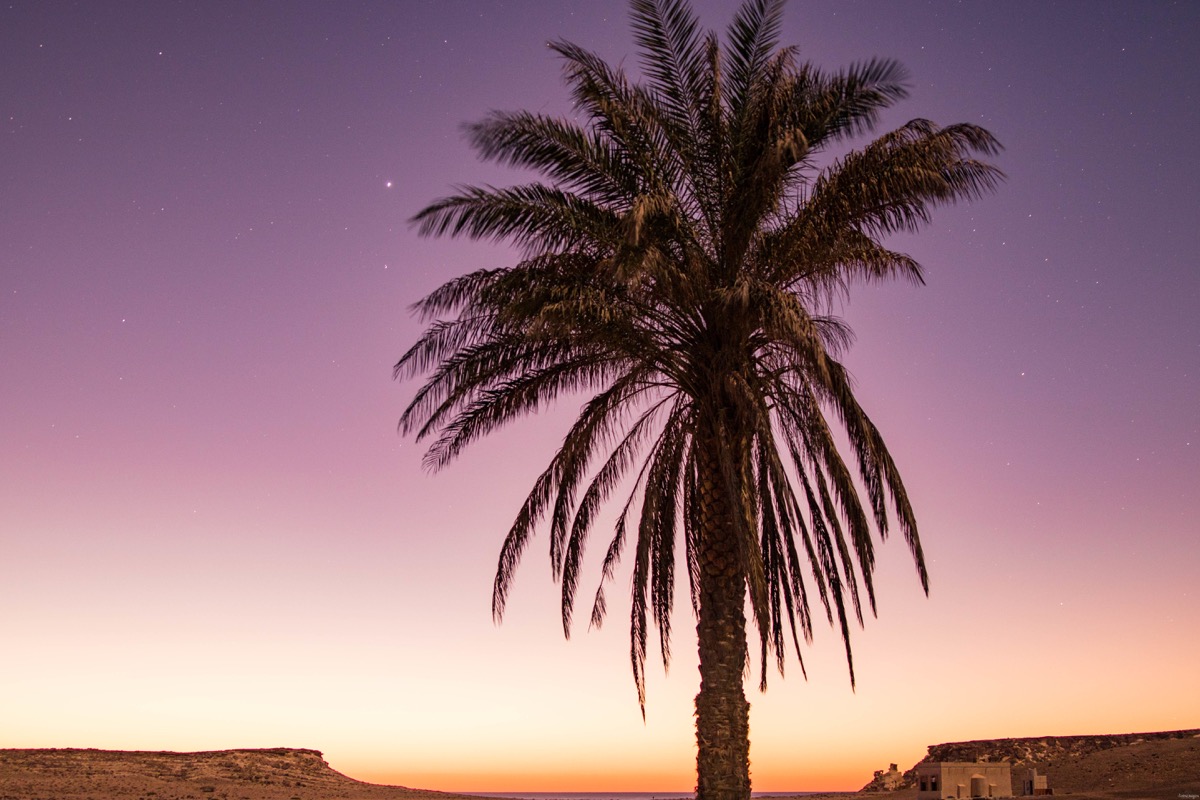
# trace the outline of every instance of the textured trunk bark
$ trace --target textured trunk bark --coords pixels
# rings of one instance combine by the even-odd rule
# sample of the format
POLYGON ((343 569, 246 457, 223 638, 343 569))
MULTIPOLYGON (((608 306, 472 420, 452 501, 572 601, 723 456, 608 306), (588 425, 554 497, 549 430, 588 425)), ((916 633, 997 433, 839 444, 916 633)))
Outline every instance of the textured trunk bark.
POLYGON ((696 443, 699 519, 698 565, 699 571, 699 620, 697 626, 701 684, 695 703, 697 739, 697 800, 750 800, 748 704, 745 698, 743 679, 746 661, 745 579, 737 544, 730 501, 721 478, 715 440, 696 443))

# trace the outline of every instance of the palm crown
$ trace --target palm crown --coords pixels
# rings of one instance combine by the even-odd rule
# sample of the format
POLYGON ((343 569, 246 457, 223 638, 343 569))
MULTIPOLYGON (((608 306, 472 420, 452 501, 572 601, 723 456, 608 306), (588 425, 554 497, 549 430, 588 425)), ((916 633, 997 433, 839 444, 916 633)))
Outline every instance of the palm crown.
MULTIPOLYGON (((600 507, 618 490, 619 511, 589 619, 598 626, 606 614, 605 586, 629 542, 633 554, 631 660, 640 703, 645 701, 644 667, 651 619, 659 631, 663 663, 668 663, 676 562, 683 563, 698 624, 702 685, 697 704, 701 796, 748 795, 749 779, 725 779, 726 766, 705 777, 705 754, 724 733, 705 733, 706 720, 744 716, 746 598, 758 632, 764 687, 771 655, 782 672, 787 641, 812 636, 811 595, 841 632, 853 682, 848 618, 862 622, 862 594, 873 612, 874 530, 884 539, 892 523, 902 532, 926 591, 927 578, 912 507, 884 440, 857 402, 841 356, 851 336, 828 302, 856 282, 900 278, 921 282, 921 266, 880 241, 892 232, 917 230, 937 205, 974 197, 994 188, 1002 173, 977 157, 998 152, 996 139, 980 127, 914 120, 856 150, 834 156, 829 147, 873 128, 881 111, 905 96, 905 73, 895 61, 875 60, 832 73, 798 61, 794 49, 776 48, 782 0, 750 0, 739 9, 722 45, 680 0, 633 0, 631 18, 642 57, 640 83, 575 44, 555 42, 581 123, 525 112, 496 112, 468 127, 469 139, 484 158, 539 172, 547 181, 502 188, 464 187, 416 215, 421 233, 491 238, 520 244, 525 256, 512 268, 481 270, 450 281, 414 306, 431 325, 395 366, 399 375, 429 375, 401 417, 402 429, 433 439, 425 463, 441 468, 474 440, 565 393, 589 394, 561 446, 532 488, 502 546, 493 594, 493 614, 500 619, 518 562, 539 523, 548 519, 552 565, 561 583, 564 632, 570 628, 584 551, 600 507), (839 427, 853 455, 853 470, 836 446, 839 427)), ((734 721, 732 737, 745 739, 745 723, 734 721)))

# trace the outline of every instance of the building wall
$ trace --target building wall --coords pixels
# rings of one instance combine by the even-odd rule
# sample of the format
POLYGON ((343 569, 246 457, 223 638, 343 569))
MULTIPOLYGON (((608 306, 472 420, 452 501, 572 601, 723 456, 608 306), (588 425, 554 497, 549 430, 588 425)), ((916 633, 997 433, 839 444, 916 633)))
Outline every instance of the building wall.
POLYGON ((917 766, 918 800, 945 800, 950 797, 965 800, 974 797, 1013 797, 1011 766, 1004 762, 938 762, 917 766))
POLYGON ((1014 788, 1022 795, 1045 795, 1050 794, 1047 776, 1038 774, 1036 768, 1028 768, 1023 770, 1018 770, 1017 774, 1013 776, 1014 788))

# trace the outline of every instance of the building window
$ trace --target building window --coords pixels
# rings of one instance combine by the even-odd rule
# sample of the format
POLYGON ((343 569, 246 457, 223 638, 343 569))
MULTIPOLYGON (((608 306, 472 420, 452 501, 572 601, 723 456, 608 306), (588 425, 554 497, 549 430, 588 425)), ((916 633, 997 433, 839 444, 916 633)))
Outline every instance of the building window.
POLYGON ((936 792, 939 791, 939 785, 938 776, 935 775, 930 778, 930 791, 936 792))
POLYGON ((928 782, 926 776, 920 776, 920 791, 923 792, 929 791, 928 782))

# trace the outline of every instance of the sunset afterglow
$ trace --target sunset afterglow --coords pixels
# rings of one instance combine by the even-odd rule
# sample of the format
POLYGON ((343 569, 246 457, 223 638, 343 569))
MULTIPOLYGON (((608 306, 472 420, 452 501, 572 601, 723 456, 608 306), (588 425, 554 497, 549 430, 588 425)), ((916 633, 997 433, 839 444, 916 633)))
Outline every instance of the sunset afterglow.
MULTIPOLYGON (((670 672, 651 660, 644 722, 629 669, 629 558, 612 583, 605 627, 588 631, 586 609, 565 641, 543 534, 526 553, 501 626, 491 620, 492 580, 503 535, 576 411, 576 398, 492 436, 436 475, 421 468, 422 447, 395 427, 417 384, 392 381, 391 367, 422 329, 408 306, 451 277, 518 258, 501 244, 419 237, 406 220, 460 183, 512 184, 523 176, 476 160, 460 127, 496 108, 572 114, 548 40, 566 38, 636 70, 625 3, 449 2, 47 4, 20 0, 0 8, 0 178, 0 748, 68 747, 184 751, 255 747, 318 748, 333 768, 360 780, 450 791, 690 791, 695 783, 695 624, 679 585, 670 672)), ((788 5, 781 40, 830 70, 876 56, 896 58, 911 71, 911 97, 886 115, 885 128, 916 118, 982 124, 1002 141, 1003 189, 976 202, 938 210, 925 233, 889 242, 925 265, 926 285, 856 286, 840 311, 857 335, 847 358, 860 400, 888 442, 915 507, 932 582, 926 599, 899 534, 879 550, 878 617, 853 633, 857 689, 852 691, 838 634, 819 619, 814 644, 760 695, 757 652, 751 652, 751 768, 755 791, 858 789, 892 761, 907 769, 934 743, 985 738, 1170 730, 1200 725, 1200 324, 1198 102, 1200 6, 1184 3, 902 3, 819 0, 788 5)), ((580 606, 594 593, 614 509, 589 549, 580 606)), ((735 3, 695 0, 704 25, 724 31, 735 3)))

